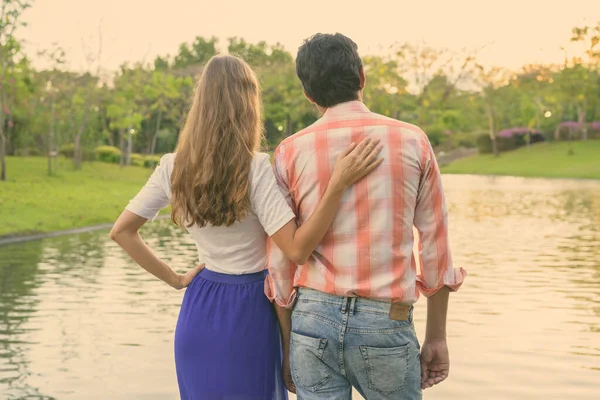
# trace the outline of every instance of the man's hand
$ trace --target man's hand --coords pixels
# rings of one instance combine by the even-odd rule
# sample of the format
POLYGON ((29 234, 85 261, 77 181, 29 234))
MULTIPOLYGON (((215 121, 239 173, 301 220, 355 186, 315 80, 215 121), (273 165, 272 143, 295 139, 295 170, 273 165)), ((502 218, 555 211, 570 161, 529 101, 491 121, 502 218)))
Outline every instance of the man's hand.
POLYGON ((446 339, 441 340, 431 341, 425 341, 422 346, 420 359, 421 365, 421 381, 422 389, 426 389, 442 382, 448 377, 449 371, 449 354, 446 339))
POLYGON ((296 388, 292 377, 289 359, 287 359, 284 357, 282 369, 283 378, 284 384, 289 392, 296 394, 296 388))

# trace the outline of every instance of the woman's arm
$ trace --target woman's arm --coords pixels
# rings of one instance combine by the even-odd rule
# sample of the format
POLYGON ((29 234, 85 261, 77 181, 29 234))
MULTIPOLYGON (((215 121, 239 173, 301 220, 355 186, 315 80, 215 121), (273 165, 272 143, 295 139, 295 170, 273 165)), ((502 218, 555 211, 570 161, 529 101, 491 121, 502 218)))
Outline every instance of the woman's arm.
POLYGON ((338 157, 334 170, 326 190, 314 213, 298 228, 294 220, 290 221, 275 233, 271 237, 280 250, 287 256, 289 260, 299 265, 305 264, 314 250, 324 237, 335 217, 342 197, 347 188, 359 180, 379 166, 383 160, 377 157, 382 148, 378 140, 372 140, 366 137, 357 147, 354 143, 338 157))
POLYGON ((131 258, 147 271, 177 290, 187 287, 194 277, 204 268, 203 264, 192 269, 183 275, 178 274, 159 258, 154 253, 141 238, 138 232, 141 227, 146 223, 147 219, 139 216, 130 211, 125 210, 118 219, 110 232, 110 237, 124 249, 131 258))

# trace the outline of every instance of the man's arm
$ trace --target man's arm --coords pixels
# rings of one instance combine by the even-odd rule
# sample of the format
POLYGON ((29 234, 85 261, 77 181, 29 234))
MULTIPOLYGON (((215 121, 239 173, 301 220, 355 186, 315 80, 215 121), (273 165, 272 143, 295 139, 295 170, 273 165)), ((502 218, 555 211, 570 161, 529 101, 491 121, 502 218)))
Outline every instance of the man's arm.
MULTIPOLYGON (((265 284, 265 293, 271 302, 273 302, 279 323, 282 343, 283 360, 282 361, 282 374, 285 386, 291 393, 296 393, 296 389, 292 379, 290 367, 290 359, 289 355, 291 335, 291 309, 294 304, 296 296, 296 291, 294 287, 294 278, 297 267, 297 265, 289 261, 273 241, 271 237, 267 237, 267 244, 268 248, 267 261, 269 275, 265 284)), ((279 147, 275 150, 274 157, 274 174, 278 185, 284 197, 296 215, 298 211, 290 193, 288 180, 282 153, 279 147)))
POLYGON ((276 314, 279 322, 281 335, 283 356, 282 365, 282 373, 285 386, 291 393, 296 393, 296 388, 291 374, 289 353, 290 349, 291 331, 291 315, 292 311, 290 309, 281 307, 276 304, 275 307, 276 314))
POLYGON ((428 139, 424 135, 421 148, 422 153, 421 162, 422 171, 415 213, 414 223, 419 233, 419 252, 421 272, 417 277, 417 285, 421 293, 428 298, 426 335, 421 352, 422 386, 425 389, 441 382, 448 377, 449 369, 449 357, 446 340, 446 324, 449 292, 459 289, 467 273, 461 268, 455 270, 452 263, 448 240, 448 222, 440 172, 435 156, 428 139))

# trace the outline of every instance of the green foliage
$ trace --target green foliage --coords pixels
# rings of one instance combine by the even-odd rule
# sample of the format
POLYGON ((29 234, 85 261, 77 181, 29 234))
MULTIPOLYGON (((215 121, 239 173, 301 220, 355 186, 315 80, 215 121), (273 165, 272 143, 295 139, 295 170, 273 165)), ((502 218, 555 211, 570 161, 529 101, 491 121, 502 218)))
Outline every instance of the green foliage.
POLYGON ((26 148, 21 148, 16 151, 16 155, 26 157, 31 156, 41 156, 42 154, 41 150, 39 148, 35 147, 24 147, 26 148))
MULTIPOLYGON (((510 151, 526 145, 526 139, 524 135, 514 135, 511 137, 497 137, 496 140, 499 151, 510 151)), ((490 136, 486 134, 478 137, 476 142, 478 150, 482 154, 492 154, 492 142, 490 136)))
MULTIPOLYGON (((26 58, 17 55, 20 50, 18 41, 12 37, 2 47, 11 51, 10 68, 5 71, 8 108, 11 113, 0 126, 6 127, 8 154, 31 154, 37 149, 39 154, 47 154, 53 133, 53 148, 61 148, 61 154, 72 158, 77 152, 71 143, 80 143, 82 159, 117 163, 126 159, 131 142, 131 164, 152 167, 159 160, 146 156, 173 151, 192 99, 194 83, 204 64, 220 50, 218 38, 196 37, 193 41, 180 44, 175 54, 159 56, 151 64, 137 63, 122 66, 113 77, 99 77, 97 72, 74 73, 63 69, 64 51, 56 47, 44 52, 52 68, 36 71, 26 58), (111 150, 98 152, 98 146, 109 145, 111 150)), ((479 147, 483 153, 490 151, 489 131, 493 134, 507 127, 520 126, 534 128, 558 139, 565 137, 564 130, 556 129, 562 121, 590 122, 600 120, 600 59, 597 55, 600 26, 574 29, 572 39, 585 45, 586 52, 561 66, 530 65, 515 73, 498 68, 481 68, 470 54, 453 54, 447 50, 418 45, 402 44, 392 47, 387 55, 362 55, 367 82, 363 94, 364 101, 372 111, 418 125, 425 131, 436 148, 446 151, 459 147, 479 147)), ((245 59, 257 73, 261 84, 266 147, 273 148, 284 138, 313 123, 319 116, 318 111, 305 98, 295 71, 294 56, 281 45, 264 42, 250 43, 243 38, 231 37, 220 48, 245 59)), ((517 139, 497 138, 500 151, 512 150, 522 145, 517 139)), ((587 138, 599 137, 600 132, 587 130, 587 138)), ((577 134, 574 139, 584 139, 584 134, 577 134)))
POLYGON ((98 146, 94 151, 95 159, 102 162, 111 163, 119 163, 121 155, 121 151, 117 148, 112 146, 98 146))
POLYGON ((148 155, 144 157, 143 158, 143 167, 148 168, 153 168, 157 166, 161 158, 161 156, 153 155, 148 155))
POLYGON ((71 143, 70 143, 60 146, 59 153, 60 154, 68 158, 73 158, 74 153, 75 149, 75 145, 71 143))
POLYGON ((135 154, 131 154, 131 165, 139 167, 143 167, 144 165, 145 159, 143 155, 137 154, 133 153, 135 154))

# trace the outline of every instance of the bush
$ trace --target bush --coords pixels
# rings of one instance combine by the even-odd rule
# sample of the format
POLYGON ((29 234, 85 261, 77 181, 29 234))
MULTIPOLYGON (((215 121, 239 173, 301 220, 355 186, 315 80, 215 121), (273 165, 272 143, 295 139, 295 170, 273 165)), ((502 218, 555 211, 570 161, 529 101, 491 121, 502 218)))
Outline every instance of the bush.
POLYGON ((85 148, 81 150, 82 152, 82 160, 85 161, 94 161, 95 159, 95 154, 93 149, 85 148))
POLYGON ((112 163, 119 163, 121 156, 121 152, 118 148, 111 146, 98 146, 94 151, 94 155, 96 160, 103 162, 112 163))
POLYGON ((59 147, 59 154, 64 156, 68 158, 72 158, 74 157, 75 145, 71 143, 67 144, 65 144, 59 147))
POLYGON ((25 157, 30 156, 41 156, 42 152, 39 148, 35 147, 27 147, 19 149, 15 152, 17 156, 21 156, 25 157))
POLYGON ((432 146, 435 147, 439 146, 446 138, 447 135, 444 132, 443 128, 442 128, 438 126, 432 126, 432 127, 427 128, 426 133, 432 146))
MULTIPOLYGON (((524 135, 514 135, 511 137, 497 137, 496 142, 499 152, 514 150, 525 145, 526 144, 526 140, 524 135)), ((492 153, 492 143, 488 133, 480 136, 477 140, 476 144, 478 149, 481 154, 487 154, 492 153)))
POLYGON ((131 156, 131 165, 140 167, 144 166, 145 158, 145 157, 139 154, 132 153, 131 156))
POLYGON ((157 166, 161 158, 161 156, 157 155, 147 155, 145 158, 143 166, 147 168, 153 168, 157 166))

